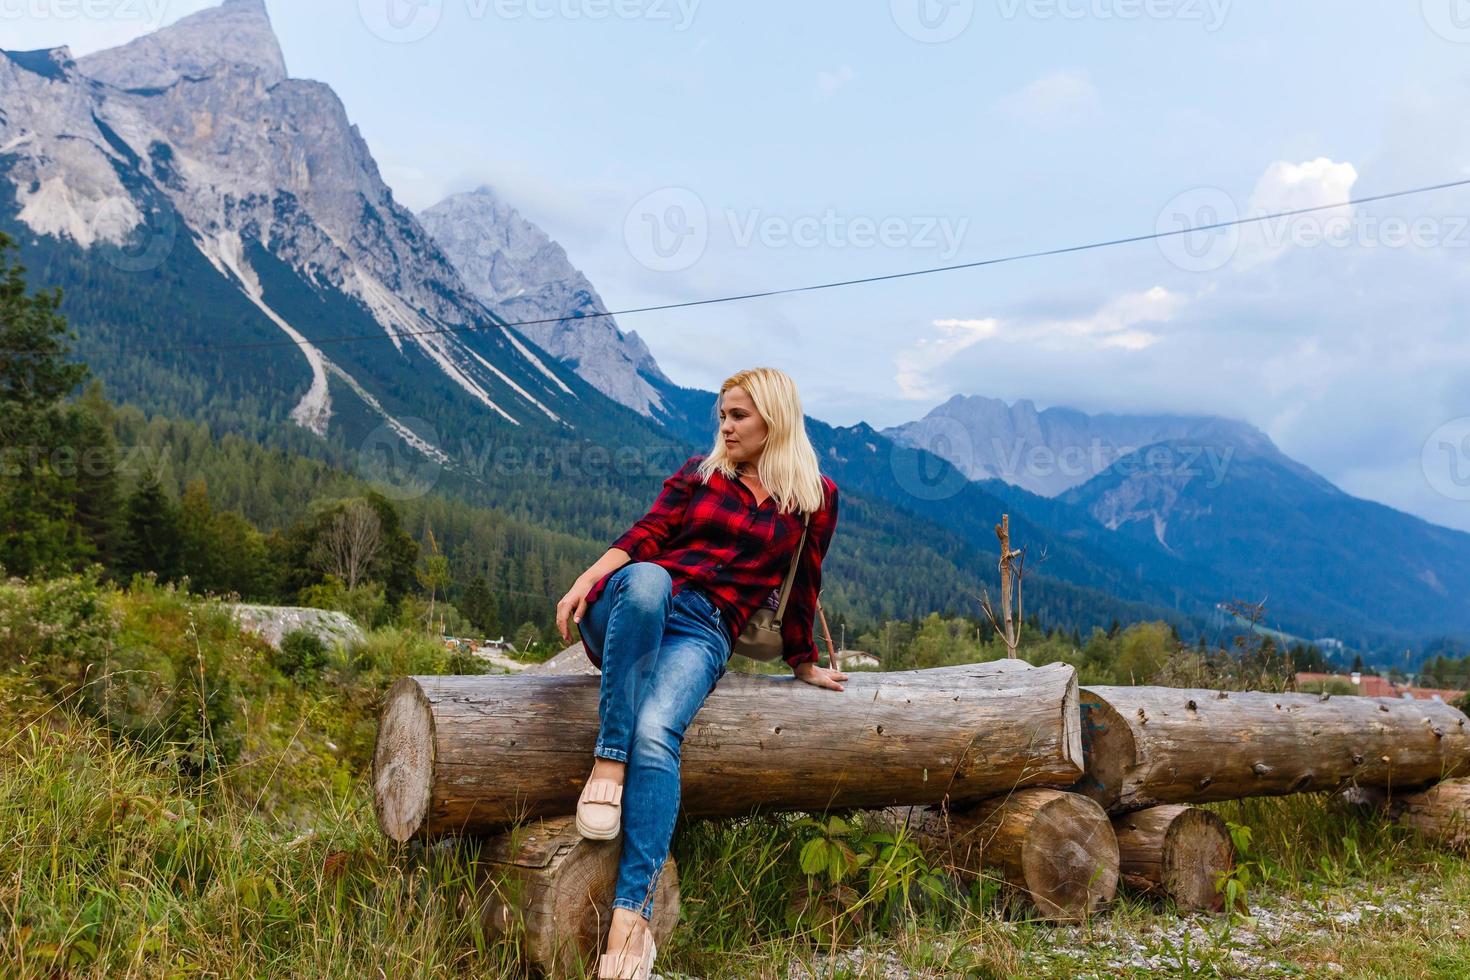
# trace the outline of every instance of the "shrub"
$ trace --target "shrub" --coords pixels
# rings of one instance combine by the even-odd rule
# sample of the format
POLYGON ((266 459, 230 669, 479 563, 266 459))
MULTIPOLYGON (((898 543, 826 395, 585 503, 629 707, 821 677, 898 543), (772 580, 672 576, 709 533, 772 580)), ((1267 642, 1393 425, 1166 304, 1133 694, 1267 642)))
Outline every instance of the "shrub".
POLYGON ((328 647, 316 634, 306 630, 297 629, 289 632, 283 636, 279 649, 274 650, 271 655, 272 664, 285 676, 298 679, 305 679, 319 675, 328 661, 328 647))

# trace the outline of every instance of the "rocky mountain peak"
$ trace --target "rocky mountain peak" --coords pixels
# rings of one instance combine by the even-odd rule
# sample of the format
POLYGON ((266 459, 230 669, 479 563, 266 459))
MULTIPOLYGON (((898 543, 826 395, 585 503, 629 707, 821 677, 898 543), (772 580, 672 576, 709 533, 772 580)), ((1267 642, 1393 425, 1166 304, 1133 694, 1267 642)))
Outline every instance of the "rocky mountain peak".
POLYGON ((540 347, 575 368, 580 376, 609 397, 648 417, 664 409, 662 398, 648 378, 668 382, 637 332, 622 333, 592 283, 572 264, 563 247, 507 203, 488 185, 450 196, 418 215, 420 221, 445 253, 471 291, 540 347))
POLYGON ((979 395, 956 395, 917 421, 883 430, 884 434, 902 443, 925 448, 944 457, 972 479, 1000 479, 1044 496, 1057 496, 1099 475, 1121 457, 1158 443, 1183 441, 1241 454, 1286 460, 1265 433, 1245 422, 1215 416, 1091 414, 1069 407, 1055 406, 1040 410, 1027 398, 1008 404, 1003 400, 979 395))
POLYGON ((18 68, 46 78, 61 78, 75 72, 75 64, 69 47, 61 46, 56 48, 25 51, 0 51, 4 56, 18 68))
POLYGON ((182 78, 205 78, 223 71, 244 71, 256 73, 267 87, 287 79, 286 64, 263 0, 226 0, 219 6, 189 15, 162 29, 115 48, 108 49, 83 57, 77 64, 84 75, 123 89, 154 89, 170 87, 182 78))

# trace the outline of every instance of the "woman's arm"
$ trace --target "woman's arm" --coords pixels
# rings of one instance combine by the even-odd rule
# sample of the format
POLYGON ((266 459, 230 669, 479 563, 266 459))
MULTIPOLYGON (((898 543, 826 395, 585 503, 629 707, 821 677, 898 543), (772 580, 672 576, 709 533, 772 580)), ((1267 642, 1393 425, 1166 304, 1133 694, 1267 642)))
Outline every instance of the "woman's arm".
POLYGON ((564 642, 571 644, 571 625, 578 623, 586 611, 586 596, 603 576, 620 568, 632 560, 628 552, 613 546, 581 575, 558 603, 556 609, 556 624, 564 642))
POLYGON ((682 527, 685 509, 692 492, 696 469, 702 457, 693 455, 673 474, 664 481, 663 488, 646 515, 638 520, 613 543, 610 550, 620 550, 629 555, 631 561, 644 561, 666 549, 682 527))
POLYGON ((691 492, 694 473, 702 456, 693 456, 664 481, 663 489, 648 512, 619 537, 597 561, 579 576, 565 596, 558 602, 556 616, 557 627, 565 642, 571 643, 571 623, 579 623, 586 610, 586 596, 604 576, 630 562, 647 560, 666 548, 682 526, 684 510, 691 492))
POLYGON ((807 546, 797 564, 797 576, 791 584, 791 596, 786 603, 786 615, 781 624, 781 637, 785 646, 784 659, 799 678, 815 685, 842 691, 837 680, 847 680, 847 674, 817 667, 817 648, 812 623, 816 616, 817 598, 822 592, 822 564, 836 528, 836 515, 838 511, 838 494, 835 483, 823 477, 829 495, 825 507, 813 514, 807 532, 807 546))

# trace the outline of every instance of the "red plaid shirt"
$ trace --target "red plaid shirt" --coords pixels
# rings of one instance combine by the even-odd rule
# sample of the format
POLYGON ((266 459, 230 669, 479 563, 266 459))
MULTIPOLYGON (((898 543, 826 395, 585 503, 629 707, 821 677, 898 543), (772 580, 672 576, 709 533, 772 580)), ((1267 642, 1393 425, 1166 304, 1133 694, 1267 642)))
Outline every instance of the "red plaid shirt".
MULTIPOLYGON (((664 482, 664 486, 649 512, 610 545, 623 550, 635 561, 651 561, 669 571, 675 595, 685 586, 699 587, 719 610, 733 645, 752 613, 769 600, 772 609, 804 527, 798 512, 779 513, 773 496, 756 505, 754 492, 742 482, 714 470, 707 483, 699 481, 697 469, 704 457, 696 454, 664 482)), ((821 565, 837 523, 838 493, 835 482, 823 475, 824 506, 811 514, 807 536, 782 623, 785 661, 791 666, 819 660, 814 638, 815 607, 821 587, 821 565)), ((601 596, 611 571, 585 595, 589 605, 601 596)))

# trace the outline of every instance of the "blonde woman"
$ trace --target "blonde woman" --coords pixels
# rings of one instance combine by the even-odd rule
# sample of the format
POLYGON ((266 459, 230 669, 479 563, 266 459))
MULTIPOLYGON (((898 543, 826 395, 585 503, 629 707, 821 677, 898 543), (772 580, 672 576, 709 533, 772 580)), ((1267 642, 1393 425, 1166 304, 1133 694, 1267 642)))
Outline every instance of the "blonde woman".
POLYGON ((571 642, 568 620, 575 624, 591 659, 601 670, 600 731, 591 772, 578 805, 577 826, 583 837, 624 840, 606 952, 600 957, 598 977, 647 978, 656 951, 649 927, 657 878, 666 858, 679 805, 681 745, 686 728, 726 669, 732 646, 751 614, 764 603, 773 603, 802 534, 804 514, 811 518, 782 625, 784 657, 799 681, 840 692, 848 675, 819 665, 812 629, 822 564, 836 526, 839 494, 833 481, 820 473, 794 381, 778 369, 763 367, 735 373, 720 386, 717 437, 710 453, 691 457, 666 482, 653 507, 576 581, 556 609, 562 639, 571 642))

